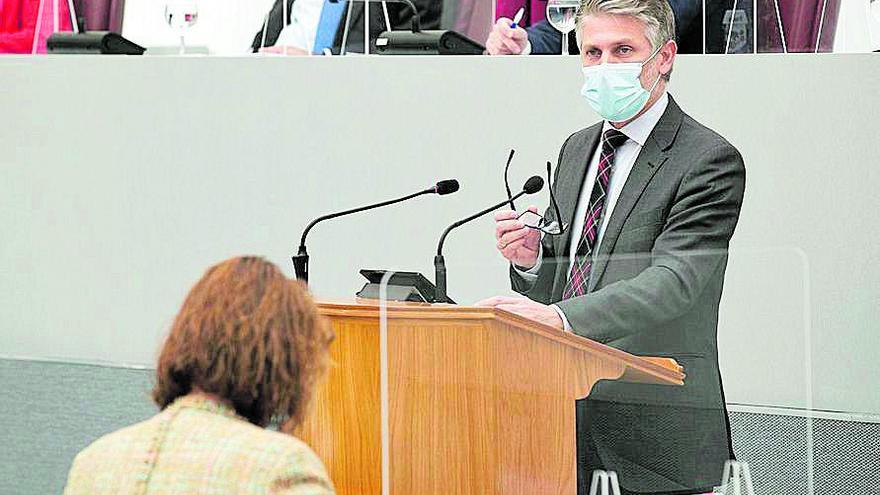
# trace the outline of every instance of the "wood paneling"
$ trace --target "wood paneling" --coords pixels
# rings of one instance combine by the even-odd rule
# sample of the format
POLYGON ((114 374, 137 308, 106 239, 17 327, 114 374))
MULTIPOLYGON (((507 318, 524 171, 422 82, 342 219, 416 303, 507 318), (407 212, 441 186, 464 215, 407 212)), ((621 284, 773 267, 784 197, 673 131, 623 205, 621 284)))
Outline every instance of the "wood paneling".
POLYGON ((381 490, 380 395, 379 345, 378 318, 341 318, 335 317, 330 319, 336 334, 336 339, 330 349, 332 363, 325 382, 319 387, 309 415, 296 435, 309 443, 324 462, 339 494, 379 494, 381 490))
MULTIPOLYGON (((442 305, 392 304, 388 306, 390 473, 392 494, 504 494, 575 493, 575 399, 585 397, 597 380, 619 378, 653 383, 682 384, 684 376, 674 360, 643 359, 499 310, 442 305)), ((328 468, 340 495, 378 495, 381 491, 381 469, 379 382, 379 308, 374 300, 354 303, 321 303, 321 312, 331 319, 338 336, 331 351, 335 364, 300 435, 313 446, 328 468)))

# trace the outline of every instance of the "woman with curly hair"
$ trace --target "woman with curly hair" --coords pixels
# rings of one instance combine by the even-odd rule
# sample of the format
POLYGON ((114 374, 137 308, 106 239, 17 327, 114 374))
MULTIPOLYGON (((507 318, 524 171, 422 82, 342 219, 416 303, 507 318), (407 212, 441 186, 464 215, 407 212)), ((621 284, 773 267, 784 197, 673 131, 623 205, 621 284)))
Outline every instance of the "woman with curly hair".
POLYGON ((153 399, 162 411, 150 419, 102 437, 78 454, 71 468, 65 494, 293 494, 326 495, 334 492, 323 465, 309 447, 290 434, 303 420, 316 385, 326 371, 333 332, 321 316, 303 284, 285 277, 275 265, 257 257, 240 257, 212 266, 188 294, 159 356, 153 399), (269 424, 278 424, 280 432, 265 429, 269 424))

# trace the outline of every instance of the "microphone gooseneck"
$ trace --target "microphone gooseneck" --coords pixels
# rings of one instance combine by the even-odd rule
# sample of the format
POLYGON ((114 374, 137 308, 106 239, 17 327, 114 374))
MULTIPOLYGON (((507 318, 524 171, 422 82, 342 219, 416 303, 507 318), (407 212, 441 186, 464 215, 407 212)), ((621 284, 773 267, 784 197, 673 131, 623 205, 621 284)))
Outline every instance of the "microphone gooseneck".
POLYGON ((447 273, 444 258, 442 252, 446 237, 454 229, 504 206, 526 194, 533 194, 541 190, 544 184, 544 180, 539 176, 532 176, 526 182, 521 191, 512 197, 470 216, 455 222, 445 229, 442 234, 438 243, 437 251, 434 259, 435 273, 435 285, 437 289, 435 300, 442 303, 448 302, 448 298, 446 290, 447 280, 447 273))
POLYGON ((405 201, 425 194, 430 194, 435 192, 435 187, 407 195, 403 197, 382 202, 376 204, 354 208, 340 212, 328 214, 319 217, 310 222, 304 230, 301 239, 300 247, 304 247, 307 235, 315 225, 323 221, 368 210, 382 207, 405 201))
POLYGON ((317 218, 310 222, 303 231, 300 244, 296 255, 292 256, 292 260, 294 267, 296 278, 308 283, 309 273, 309 257, 306 246, 306 239, 309 232, 314 226, 323 221, 395 204, 406 201, 425 194, 433 194, 444 195, 456 192, 459 188, 459 184, 457 180, 452 179, 439 182, 428 188, 402 197, 373 204, 324 215, 317 218))
POLYGON ((420 15, 414 3, 410 0, 401 0, 405 3, 409 5, 413 12, 413 16, 411 22, 411 32, 416 33, 421 32, 420 15))

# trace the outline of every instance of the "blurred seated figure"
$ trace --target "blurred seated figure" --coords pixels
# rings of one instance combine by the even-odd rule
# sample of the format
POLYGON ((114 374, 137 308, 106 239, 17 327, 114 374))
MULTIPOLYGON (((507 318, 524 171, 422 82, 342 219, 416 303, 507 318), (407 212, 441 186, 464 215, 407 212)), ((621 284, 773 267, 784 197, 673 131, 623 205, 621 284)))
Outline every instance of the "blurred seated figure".
POLYGON ((523 9, 523 16, 520 24, 526 26, 534 25, 545 19, 547 0, 495 0, 497 18, 504 17, 512 19, 515 17, 519 9, 523 9))
POLYGON ((159 355, 153 399, 162 411, 150 419, 106 435, 78 454, 73 463, 64 493, 70 495, 133 494, 193 495, 202 494, 289 494, 332 495, 334 490, 322 463, 307 445, 290 434, 303 419, 318 383, 328 367, 328 348, 335 335, 320 314, 303 284, 285 277, 275 265, 256 257, 233 258, 211 267, 189 292, 159 355), (270 424, 278 424, 280 432, 264 429, 270 424))
MULTIPOLYGON (((560 54, 562 50, 562 35, 542 15, 540 20, 525 28, 521 27, 511 28, 512 20, 504 16, 497 20, 486 42, 487 52, 491 55, 529 55, 560 54)), ((698 0, 668 0, 675 16, 678 53, 702 53, 702 2, 698 0)), ((570 54, 579 54, 579 48, 573 32, 568 37, 570 54)), ((510 1, 505 1, 505 12, 512 8, 510 1)), ((525 8, 528 1, 521 0, 525 8)), ((616 0, 608 0, 610 4, 616 0)))
POLYGON ((56 4, 54 0, 0 0, 0 54, 19 54, 46 53, 46 40, 55 31, 71 31, 71 20, 67 0, 57 0, 57 14, 54 10, 56 4))
MULTIPOLYGON (((276 0, 264 25, 256 35, 252 44, 253 51, 284 52, 291 55, 321 54, 328 47, 335 55, 341 52, 348 2, 341 0, 337 3, 329 0, 276 0), (287 1, 287 22, 282 30, 282 20, 284 16, 284 1, 287 1)), ((356 2, 352 7, 350 26, 345 51, 364 53, 364 3, 356 2)), ((439 29, 444 2, 437 0, 412 0, 419 12, 422 30, 439 29)), ((387 7, 392 30, 407 30, 411 29, 412 11, 410 7, 401 3, 388 3, 387 7)), ((382 3, 371 3, 370 10, 371 53, 374 49, 375 40, 381 32, 386 31, 386 26, 382 3)))

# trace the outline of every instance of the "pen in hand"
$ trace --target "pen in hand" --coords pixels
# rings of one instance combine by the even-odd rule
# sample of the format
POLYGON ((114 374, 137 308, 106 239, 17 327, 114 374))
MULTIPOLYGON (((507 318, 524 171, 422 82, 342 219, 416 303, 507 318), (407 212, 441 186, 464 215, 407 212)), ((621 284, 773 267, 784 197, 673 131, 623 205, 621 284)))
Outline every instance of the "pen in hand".
POLYGON ((513 22, 510 27, 512 29, 516 29, 521 21, 523 17, 524 13, 524 9, 522 6, 517 12, 514 17, 513 22))

